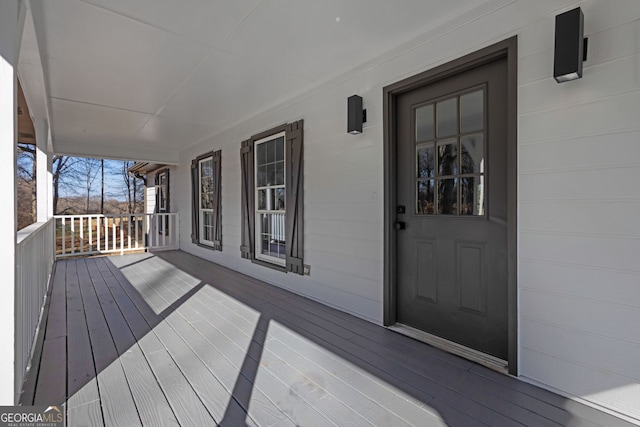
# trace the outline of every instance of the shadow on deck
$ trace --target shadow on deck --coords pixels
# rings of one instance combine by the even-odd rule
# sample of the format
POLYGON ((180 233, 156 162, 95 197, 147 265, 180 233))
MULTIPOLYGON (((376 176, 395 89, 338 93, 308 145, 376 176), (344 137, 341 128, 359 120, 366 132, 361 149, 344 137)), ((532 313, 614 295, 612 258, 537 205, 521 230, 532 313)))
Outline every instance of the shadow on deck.
POLYGON ((316 425, 358 426, 449 425, 455 426, 498 425, 552 426, 563 425, 607 426, 628 425, 622 420, 444 352, 391 331, 180 251, 57 261, 50 294, 47 320, 36 360, 22 398, 22 404, 50 405, 65 404, 69 425, 228 426, 262 425, 275 426, 316 425))

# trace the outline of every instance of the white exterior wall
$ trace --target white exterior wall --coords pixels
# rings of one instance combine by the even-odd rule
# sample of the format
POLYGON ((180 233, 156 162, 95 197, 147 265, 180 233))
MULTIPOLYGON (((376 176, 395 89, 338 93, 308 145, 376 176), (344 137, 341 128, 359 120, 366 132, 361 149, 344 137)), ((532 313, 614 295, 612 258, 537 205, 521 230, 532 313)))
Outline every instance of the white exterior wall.
POLYGON ((489 3, 496 7, 482 16, 464 15, 377 59, 182 152, 177 172, 172 174, 172 203, 181 213, 181 249, 380 324, 383 319, 383 87, 517 34, 519 43, 518 154, 519 185, 518 266, 520 341, 520 376, 640 420, 640 227, 637 220, 640 206, 640 3, 636 0, 586 1, 536 0, 500 1, 489 3), (240 258, 240 143, 257 132, 304 118, 305 205, 304 234, 305 263, 311 266, 310 277, 280 273, 240 258), (199 154, 222 148, 222 210, 223 252, 215 252, 192 245, 190 238, 190 161, 199 154), (558 84, 552 79, 554 15, 578 6, 583 8, 590 52, 582 80, 558 84), (362 96, 369 116, 362 135, 354 136, 346 133, 346 98, 354 93, 362 96))

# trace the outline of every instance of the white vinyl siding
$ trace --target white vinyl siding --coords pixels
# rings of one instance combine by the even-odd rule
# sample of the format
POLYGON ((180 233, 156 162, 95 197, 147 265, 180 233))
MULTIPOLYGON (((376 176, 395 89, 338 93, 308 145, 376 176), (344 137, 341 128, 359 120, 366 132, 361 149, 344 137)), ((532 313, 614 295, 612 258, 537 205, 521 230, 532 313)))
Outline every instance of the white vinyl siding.
MULTIPOLYGON (((384 178, 382 87, 516 35, 518 39, 518 253, 519 364, 521 377, 640 420, 640 331, 640 229, 637 218, 640 207, 640 138, 638 65, 640 61, 640 3, 636 0, 603 1, 591 0, 487 1, 487 14, 461 13, 437 28, 426 28, 416 39, 308 92, 243 122, 183 152, 179 179, 186 187, 190 159, 214 146, 226 152, 222 177, 224 237, 227 243, 224 252, 212 253, 183 240, 181 248, 250 275, 379 324, 383 315, 384 178), (283 123, 300 118, 305 120, 304 180, 305 264, 311 265, 311 276, 286 275, 240 260, 240 157, 237 153, 239 142, 277 123, 283 123), (557 85, 552 76, 554 16, 577 6, 583 7, 589 49, 582 79, 557 85), (368 119, 360 136, 346 133, 346 98, 356 93, 363 97, 368 119)), ((191 205, 186 194, 174 194, 182 210, 191 205)))

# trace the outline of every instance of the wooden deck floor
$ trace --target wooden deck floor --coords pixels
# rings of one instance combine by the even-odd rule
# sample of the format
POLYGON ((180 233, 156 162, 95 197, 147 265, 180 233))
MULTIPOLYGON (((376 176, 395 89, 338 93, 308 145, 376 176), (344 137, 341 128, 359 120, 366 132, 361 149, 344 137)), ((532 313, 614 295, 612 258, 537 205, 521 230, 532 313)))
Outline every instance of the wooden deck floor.
POLYGON ((41 405, 66 404, 69 426, 91 425, 128 426, 142 425, 225 426, 408 426, 513 426, 617 426, 628 425, 614 417, 488 369, 354 317, 179 251, 58 261, 56 265, 45 332, 42 337, 39 369, 34 369, 25 388, 23 403, 41 405))

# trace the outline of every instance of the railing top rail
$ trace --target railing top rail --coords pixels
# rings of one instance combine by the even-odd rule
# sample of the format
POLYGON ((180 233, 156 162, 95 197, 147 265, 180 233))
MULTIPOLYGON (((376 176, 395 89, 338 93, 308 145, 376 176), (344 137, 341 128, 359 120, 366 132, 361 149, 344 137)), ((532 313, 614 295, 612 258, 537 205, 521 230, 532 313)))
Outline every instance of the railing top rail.
POLYGON ((177 215, 177 212, 166 213, 132 213, 110 214, 77 214, 59 215, 55 215, 52 217, 58 219, 79 218, 106 218, 117 217, 140 216, 147 215, 145 216, 160 215, 177 215))
POLYGON ((16 237, 17 237, 16 242, 17 245, 25 244, 35 235, 42 229, 46 227, 52 220, 52 218, 44 222, 37 222, 30 225, 18 231, 16 237))

